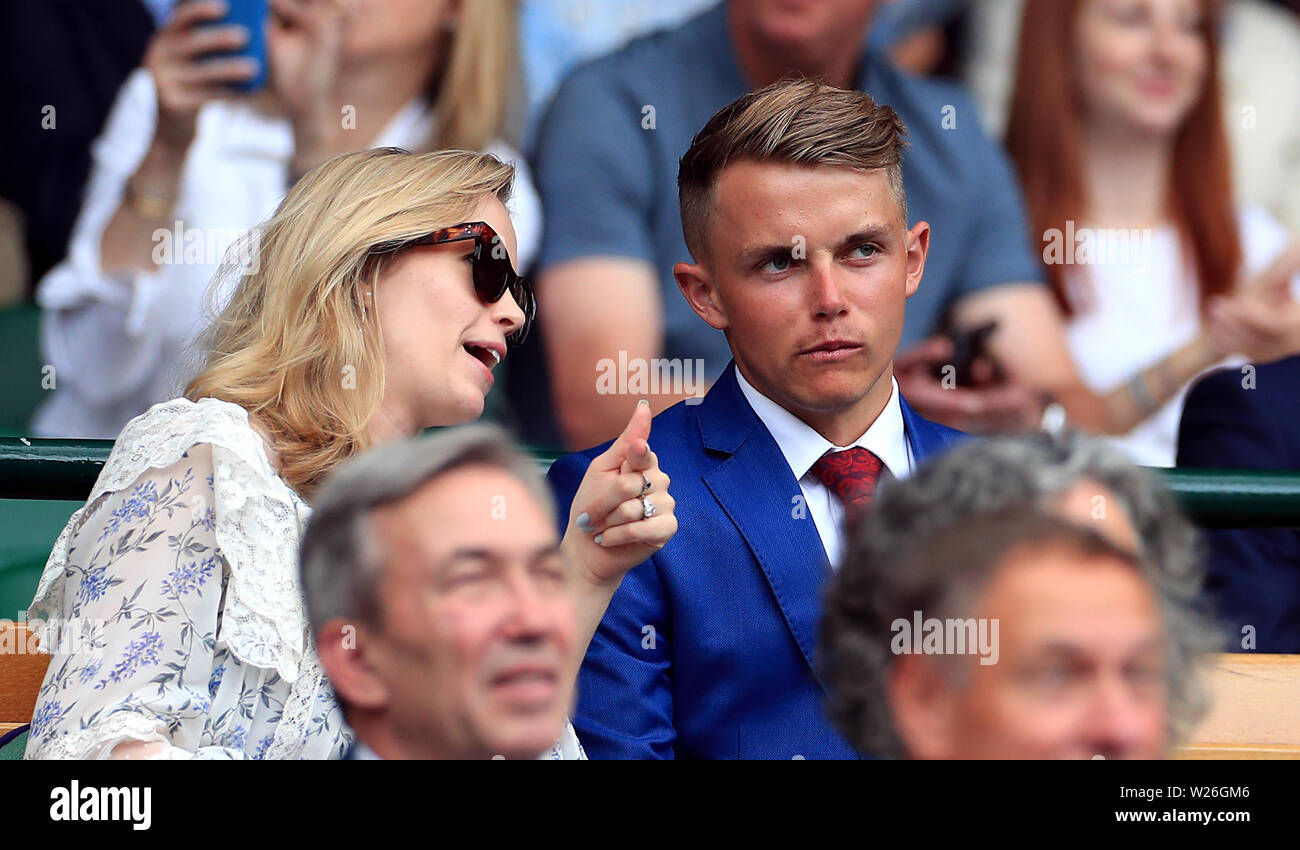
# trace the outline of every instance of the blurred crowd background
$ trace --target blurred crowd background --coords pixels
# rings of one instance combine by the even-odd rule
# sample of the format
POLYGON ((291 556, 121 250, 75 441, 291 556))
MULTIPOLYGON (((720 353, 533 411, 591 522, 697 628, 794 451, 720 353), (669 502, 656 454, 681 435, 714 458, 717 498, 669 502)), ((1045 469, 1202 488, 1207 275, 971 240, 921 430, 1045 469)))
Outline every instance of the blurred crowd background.
MULTIPOLYGON (((537 447, 578 449, 616 434, 622 410, 596 389, 597 364, 605 358, 697 364, 707 381, 728 361, 722 337, 697 320, 675 290, 670 266, 688 258, 678 228, 671 167, 704 117, 754 80, 756 64, 726 41, 747 25, 787 41, 788 55, 828 46, 827 20, 859 43, 843 76, 900 110, 913 140, 905 174, 914 219, 930 218, 935 237, 922 294, 911 301, 898 366, 904 394, 931 418, 982 434, 1036 428, 1050 400, 1060 401, 1073 424, 1113 436, 1141 464, 1172 466, 1186 374, 1211 364, 1173 358, 1207 333, 1241 362, 1278 360, 1300 345, 1294 301, 1300 220, 1300 29, 1296 0, 1115 0, 1024 6, 1023 0, 823 0, 812 2, 677 0, 274 0, 267 70, 211 57, 224 46, 220 5, 169 0, 11 0, 3 5, 4 82, 10 117, 0 134, 0 317, 5 367, 0 376, 0 432, 13 435, 103 438, 184 383, 191 345, 230 287, 209 286, 239 237, 268 216, 294 177, 331 155, 366 146, 459 147, 492 151, 522 168, 513 208, 524 264, 540 291, 541 328, 494 392, 488 412, 537 447), (982 348, 998 377, 943 395, 937 377, 963 332, 993 322, 992 343, 982 348), (1087 229, 1137 236, 1122 256, 1051 254, 1051 242, 1087 229), (723 51, 715 75, 684 80, 655 70, 674 51, 723 51), (1149 366, 1174 379, 1174 392, 1133 390, 1138 409, 1117 416, 1115 392, 1149 366), (1041 301, 1016 297, 1025 284, 1047 287, 1060 310, 1044 317, 1041 301), (1092 35, 1061 26, 1082 9, 1100 22, 1092 35), (341 18, 340 36, 321 30, 321 9, 341 18), (264 77, 257 93, 235 93, 251 74, 264 77), (1213 303, 1253 287, 1260 297, 1213 303)), ((656 411, 702 388, 657 393, 656 411)))

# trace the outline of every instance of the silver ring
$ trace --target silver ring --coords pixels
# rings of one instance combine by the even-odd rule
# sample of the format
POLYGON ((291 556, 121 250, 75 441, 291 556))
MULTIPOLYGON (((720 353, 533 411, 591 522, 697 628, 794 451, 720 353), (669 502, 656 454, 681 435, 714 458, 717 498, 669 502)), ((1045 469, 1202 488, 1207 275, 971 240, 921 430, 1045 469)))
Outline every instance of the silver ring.
POLYGON ((640 499, 642 504, 643 514, 643 518, 646 519, 653 517, 656 513, 656 509, 654 505, 647 496, 641 496, 640 499))
POLYGON ((643 486, 640 494, 645 494, 649 492, 652 488, 652 484, 646 475, 643 472, 643 486))

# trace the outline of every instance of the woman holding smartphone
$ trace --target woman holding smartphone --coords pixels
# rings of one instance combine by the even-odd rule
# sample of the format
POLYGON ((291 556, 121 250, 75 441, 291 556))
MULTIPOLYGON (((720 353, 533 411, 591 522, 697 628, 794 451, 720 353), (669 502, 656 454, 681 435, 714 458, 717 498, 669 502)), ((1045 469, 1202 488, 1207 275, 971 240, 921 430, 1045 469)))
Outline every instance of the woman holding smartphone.
MULTIPOLYGON (((92 172, 66 259, 42 280, 36 297, 44 309, 41 335, 46 361, 55 367, 56 388, 33 422, 33 432, 46 436, 114 438, 125 421, 178 392, 186 379, 187 352, 206 321, 210 281, 237 238, 269 215, 298 176, 336 154, 387 145, 419 151, 452 148, 492 152, 520 169, 511 209, 520 234, 521 268, 528 264, 541 235, 540 203, 520 159, 507 143, 507 104, 514 86, 515 18, 512 0, 267 0, 265 67, 241 52, 255 36, 248 26, 221 21, 245 19, 221 0, 184 0, 154 37, 141 67, 126 81, 93 152, 92 172), (247 94, 240 88, 261 75, 267 79, 262 90, 247 94)), ((231 292, 219 287, 209 294, 219 310, 231 292)))
MULTIPOLYGON (((27 752, 30 758, 332 758, 344 753, 351 740, 314 650, 298 585, 298 547, 314 490, 334 465, 372 446, 436 426, 469 422, 480 416, 495 366, 527 328, 533 312, 531 289, 515 272, 519 244, 506 207, 514 169, 491 156, 458 151, 417 154, 382 148, 340 156, 315 169, 295 186, 265 227, 255 271, 234 269, 235 294, 206 337, 207 361, 183 397, 156 405, 126 425, 85 506, 75 513, 53 549, 28 617, 53 655, 36 707, 27 752)), ((580 632, 590 639, 624 573, 662 547, 678 528, 668 480, 649 448, 650 407, 637 403, 622 436, 588 467, 560 546, 574 580, 580 632)), ((570 726, 551 756, 584 758, 570 726)))

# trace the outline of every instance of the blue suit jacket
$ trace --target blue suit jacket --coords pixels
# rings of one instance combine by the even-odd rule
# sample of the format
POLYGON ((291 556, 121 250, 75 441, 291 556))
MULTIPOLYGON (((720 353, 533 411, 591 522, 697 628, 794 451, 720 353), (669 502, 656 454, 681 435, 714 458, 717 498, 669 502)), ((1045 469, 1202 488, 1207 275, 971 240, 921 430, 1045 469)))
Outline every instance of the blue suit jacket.
MULTIPOLYGON (((801 490, 777 444, 740 392, 732 363, 699 405, 678 404, 655 418, 649 442, 671 481, 680 531, 656 556, 627 573, 592 641, 579 676, 579 703, 573 723, 591 758, 854 758, 857 754, 833 728, 823 712, 824 691, 815 667, 822 590, 831 570, 813 519, 802 506, 801 490)), ((917 463, 941 452, 966 435, 918 417, 904 401, 900 408, 917 463)), ((549 474, 564 517, 588 465, 608 444, 557 460, 549 474)))
MULTIPOLYGON (((1181 422, 1177 465, 1195 467, 1300 470, 1300 355, 1270 364, 1256 367, 1254 387, 1243 388, 1243 373, 1238 368, 1217 372, 1202 379, 1188 393, 1181 422)), ((1206 587, 1230 632, 1228 650, 1242 651, 1242 626, 1254 626, 1257 652, 1300 653, 1300 529, 1206 530, 1209 553, 1206 587)))

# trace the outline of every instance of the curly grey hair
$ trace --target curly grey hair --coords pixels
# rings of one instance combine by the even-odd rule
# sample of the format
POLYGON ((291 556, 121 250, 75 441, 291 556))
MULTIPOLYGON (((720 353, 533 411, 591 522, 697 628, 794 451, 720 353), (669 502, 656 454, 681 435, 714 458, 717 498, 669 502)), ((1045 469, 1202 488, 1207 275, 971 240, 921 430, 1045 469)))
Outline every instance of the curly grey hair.
MULTIPOLYGON (((954 526, 966 526, 973 518, 1019 509, 1055 513, 1057 500, 1081 481, 1105 487, 1120 502, 1141 543, 1140 568, 1159 598, 1167 636, 1169 728, 1172 740, 1179 740, 1204 713, 1206 700, 1194 673, 1200 655, 1221 648, 1223 639, 1202 604, 1200 592, 1203 577, 1197 532, 1155 474, 1136 466, 1117 450, 1075 434, 1054 438, 1041 434, 1025 438, 970 441, 929 464, 907 480, 882 482, 869 514, 851 531, 847 555, 838 574, 828 587, 822 627, 820 663, 830 690, 829 712, 843 733, 861 752, 883 757, 903 756, 887 700, 886 683, 894 657, 890 650, 890 624, 899 615, 890 601, 901 584, 915 585, 918 576, 899 581, 914 553, 954 526)), ((933 588, 910 587, 908 593, 942 601, 936 607, 950 607, 955 594, 971 592, 970 581, 955 581, 951 571, 932 571, 933 588)))

